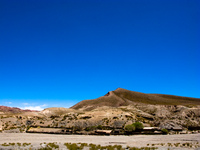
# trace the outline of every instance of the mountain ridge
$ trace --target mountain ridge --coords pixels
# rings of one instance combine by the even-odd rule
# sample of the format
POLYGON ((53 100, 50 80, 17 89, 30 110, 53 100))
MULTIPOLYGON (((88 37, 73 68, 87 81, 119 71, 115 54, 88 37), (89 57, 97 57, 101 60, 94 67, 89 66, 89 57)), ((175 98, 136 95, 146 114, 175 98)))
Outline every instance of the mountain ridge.
POLYGON ((107 94, 98 98, 90 100, 84 100, 78 103, 71 107, 71 108, 75 109, 79 109, 90 110, 94 109, 98 107, 105 106, 115 107, 124 106, 130 105, 136 103, 141 103, 157 105, 181 105, 186 106, 193 105, 191 106, 200 105, 200 100, 199 98, 195 98, 179 96, 163 94, 147 94, 139 92, 132 91, 121 88, 117 88, 116 90, 108 92, 107 94))

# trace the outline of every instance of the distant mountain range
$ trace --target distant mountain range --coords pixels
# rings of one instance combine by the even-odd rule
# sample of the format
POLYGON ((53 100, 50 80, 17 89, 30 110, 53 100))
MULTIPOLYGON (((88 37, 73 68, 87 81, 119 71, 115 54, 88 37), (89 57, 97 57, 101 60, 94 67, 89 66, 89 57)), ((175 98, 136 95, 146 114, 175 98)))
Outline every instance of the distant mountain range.
POLYGON ((36 112, 38 111, 32 110, 25 110, 15 107, 1 106, 0 107, 0 112, 9 113, 17 113, 30 112, 36 112))
POLYGON ((84 100, 71 107, 71 108, 76 109, 90 110, 94 109, 98 107, 107 106, 113 107, 126 106, 137 103, 141 103, 157 105, 174 105, 193 106, 200 105, 200 99, 198 98, 194 98, 178 96, 161 94, 146 94, 138 92, 136 92, 120 88, 117 89, 109 92, 105 95, 96 99, 90 100, 84 100))

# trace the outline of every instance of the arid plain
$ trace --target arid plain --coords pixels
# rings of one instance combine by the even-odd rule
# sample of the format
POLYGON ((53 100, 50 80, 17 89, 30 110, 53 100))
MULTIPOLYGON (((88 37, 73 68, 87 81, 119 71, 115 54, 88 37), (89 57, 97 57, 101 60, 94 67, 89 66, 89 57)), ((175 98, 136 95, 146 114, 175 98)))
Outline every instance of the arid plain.
POLYGON ((194 98, 160 94, 146 94, 118 88, 118 89, 109 92, 103 96, 93 100, 85 100, 69 108, 48 108, 41 111, 22 110, 17 108, 12 108, 4 106, 0 106, 0 143, 1 149, 104 149, 143 149, 195 149, 199 149, 200 145, 200 99, 194 98))
MULTIPOLYGON (((64 143, 86 143, 89 145, 90 143, 103 146, 110 145, 122 145, 123 148, 127 148, 127 146, 132 147, 139 147, 137 148, 146 147, 156 147, 159 149, 198 149, 200 141, 200 134, 195 134, 173 135, 146 135, 118 136, 105 136, 83 135, 67 135, 45 134, 40 134, 20 133, 1 133, 0 136, 0 144, 7 143, 20 143, 31 143, 32 147, 28 146, 33 149, 38 149, 42 147, 46 146, 47 143, 53 143, 53 142, 59 145, 59 149, 68 149, 64 145, 64 143)), ((6 147, 1 146, 1 148, 6 149, 6 147)), ((24 148, 29 148, 21 146, 22 150, 24 148)), ((19 146, 15 146, 16 149, 19 146)))

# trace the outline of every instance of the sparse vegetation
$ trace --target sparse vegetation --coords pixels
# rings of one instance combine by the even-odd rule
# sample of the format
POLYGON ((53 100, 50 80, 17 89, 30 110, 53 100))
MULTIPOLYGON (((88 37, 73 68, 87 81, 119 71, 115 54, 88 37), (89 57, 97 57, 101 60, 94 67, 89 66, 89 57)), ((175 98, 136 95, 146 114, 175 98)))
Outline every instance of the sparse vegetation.
MULTIPOLYGON (((154 150, 158 148, 157 146, 167 146, 171 148, 174 147, 194 148, 196 148, 200 147, 199 143, 197 142, 193 143, 195 142, 188 143, 190 142, 186 142, 187 143, 159 143, 153 144, 155 143, 149 144, 147 144, 147 147, 139 147, 141 148, 136 147, 132 147, 128 146, 125 148, 124 148, 120 145, 111 145, 103 146, 90 143, 91 144, 83 143, 64 143, 64 145, 68 148, 66 149, 73 150, 77 150, 77 149, 81 150, 85 148, 93 150, 98 150, 102 149, 109 150, 123 150, 127 149, 132 150, 154 150)), ((59 149, 59 144, 61 144, 62 143, 57 144, 56 142, 51 143, 47 143, 43 142, 45 143, 40 143, 41 148, 40 146, 39 150, 46 150, 59 149)), ((31 143, 4 143, 0 145, 4 147, 6 147, 11 146, 16 148, 16 146, 20 149, 24 147, 26 147, 28 149, 30 149, 32 147, 31 143), (25 146, 30 146, 28 147, 25 146)))
POLYGON ((82 145, 78 146, 76 143, 70 144, 72 143, 64 143, 65 146, 70 150, 77 150, 78 149, 82 150, 83 148, 83 146, 82 145))
POLYGON ((0 145, 4 146, 10 146, 10 144, 4 143, 0 145))
POLYGON ((135 130, 142 130, 144 127, 142 123, 140 122, 136 122, 131 125, 135 126, 135 130))
POLYGON ((170 132, 166 129, 163 129, 161 130, 163 134, 168 134, 170 132))
POLYGON ((125 129, 125 131, 130 133, 134 131, 135 131, 135 127, 132 123, 132 125, 126 125, 124 129, 125 129))
POLYGON ((144 128, 143 124, 139 122, 134 122, 136 123, 130 124, 125 126, 124 129, 126 132, 131 133, 135 131, 139 131, 143 129, 144 128))
POLYGON ((154 150, 158 148, 156 147, 140 147, 142 148, 135 147, 131 147, 127 146, 126 148, 122 148, 122 146, 120 145, 111 145, 103 146, 90 143, 89 145, 86 143, 64 143, 65 146, 70 150, 77 150, 77 149, 81 150, 85 147, 88 147, 89 149, 90 150, 123 150, 127 149, 132 150, 154 150))
MULTIPOLYGON (((199 146, 198 142, 194 143, 185 142, 187 143, 167 143, 165 144, 163 143, 151 144, 151 146, 166 146, 171 148, 172 147, 177 147, 175 148, 179 147, 190 148, 194 147, 195 148, 200 147, 200 144, 199 146)), ((150 144, 147 144, 148 147, 150 144)))
POLYGON ((21 145, 26 146, 28 146, 32 144, 30 143, 24 143, 21 145))
POLYGON ((64 115, 62 120, 61 121, 67 120, 66 119, 67 117, 68 119, 69 115, 64 115))
POLYGON ((95 126, 90 126, 92 127, 87 127, 86 126, 85 131, 93 131, 95 128, 95 126))
POLYGON ((22 144, 18 142, 17 145, 19 146, 23 145, 22 144))
POLYGON ((4 143, 0 145, 5 146, 16 146, 14 145, 20 146, 18 147, 25 146, 23 147, 31 145, 31 143, 21 143, 17 142, 19 143, 4 143))
POLYGON ((58 147, 60 146, 55 143, 48 143, 47 146, 48 147, 56 149, 60 148, 58 147))

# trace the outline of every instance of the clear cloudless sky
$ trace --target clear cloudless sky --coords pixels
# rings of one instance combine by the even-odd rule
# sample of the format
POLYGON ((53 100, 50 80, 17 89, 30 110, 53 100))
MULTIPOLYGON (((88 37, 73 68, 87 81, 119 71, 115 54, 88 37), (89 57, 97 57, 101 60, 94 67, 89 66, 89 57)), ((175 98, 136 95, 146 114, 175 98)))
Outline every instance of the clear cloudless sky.
POLYGON ((146 93, 158 93, 200 98, 200 0, 0 0, 0 105, 24 108, 37 109, 41 109, 49 107, 69 107, 82 100, 97 98, 119 87, 134 91, 146 93))

